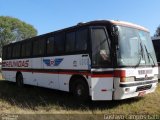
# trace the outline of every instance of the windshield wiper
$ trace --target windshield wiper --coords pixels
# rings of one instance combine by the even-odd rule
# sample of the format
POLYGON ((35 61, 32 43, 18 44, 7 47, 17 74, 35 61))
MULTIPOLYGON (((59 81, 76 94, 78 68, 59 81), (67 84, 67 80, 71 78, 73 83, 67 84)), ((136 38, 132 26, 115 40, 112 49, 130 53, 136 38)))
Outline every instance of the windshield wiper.
POLYGON ((143 46, 142 48, 142 43, 140 41, 140 46, 141 50, 140 48, 140 54, 139 52, 140 56, 138 63, 134 66, 137 67, 139 66, 144 55, 143 46))
POLYGON ((144 45, 145 49, 147 54, 147 56, 150 62, 150 57, 152 59, 154 66, 156 66, 155 62, 152 56, 148 51, 145 44, 144 45))

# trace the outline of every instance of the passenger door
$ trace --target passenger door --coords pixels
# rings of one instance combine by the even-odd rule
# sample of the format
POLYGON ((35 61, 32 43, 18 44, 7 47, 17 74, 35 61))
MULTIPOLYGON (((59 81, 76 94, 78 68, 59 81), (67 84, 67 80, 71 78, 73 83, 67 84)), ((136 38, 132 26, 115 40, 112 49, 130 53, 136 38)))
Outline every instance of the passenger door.
POLYGON ((92 60, 91 77, 91 90, 92 100, 112 100, 113 88, 113 69, 111 61, 110 48, 110 43, 108 35, 106 28, 102 26, 97 26, 99 27, 91 27, 92 51, 92 60))

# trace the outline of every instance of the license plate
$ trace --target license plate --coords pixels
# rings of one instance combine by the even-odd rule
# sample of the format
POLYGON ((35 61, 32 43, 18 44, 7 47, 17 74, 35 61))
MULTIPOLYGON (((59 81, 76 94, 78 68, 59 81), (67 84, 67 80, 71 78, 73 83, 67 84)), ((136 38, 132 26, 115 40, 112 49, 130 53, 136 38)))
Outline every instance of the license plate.
POLYGON ((143 92, 139 92, 138 96, 144 96, 146 92, 147 91, 141 91, 143 92))

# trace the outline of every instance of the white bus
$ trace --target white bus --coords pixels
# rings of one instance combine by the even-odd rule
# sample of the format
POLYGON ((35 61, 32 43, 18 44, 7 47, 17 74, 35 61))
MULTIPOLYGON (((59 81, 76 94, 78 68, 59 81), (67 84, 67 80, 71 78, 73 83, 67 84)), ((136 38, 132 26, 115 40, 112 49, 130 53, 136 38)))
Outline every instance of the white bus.
POLYGON ((18 42, 9 44, 3 47, 3 63, 2 72, 5 79, 13 82, 17 82, 18 86, 23 86, 23 84, 27 84, 37 86, 66 91, 73 93, 78 98, 84 100, 90 97, 93 100, 117 100, 140 96, 150 93, 155 91, 158 81, 158 68, 155 53, 149 32, 146 28, 131 23, 119 21, 107 20, 101 20, 97 21, 93 21, 85 23, 80 23, 75 26, 57 31, 42 35, 18 42))
MULTIPOLYGON (((152 40, 154 47, 156 55, 159 68, 159 74, 160 72, 160 36, 158 37, 152 37, 152 40)), ((160 78, 160 73, 158 76, 159 80, 160 78)))

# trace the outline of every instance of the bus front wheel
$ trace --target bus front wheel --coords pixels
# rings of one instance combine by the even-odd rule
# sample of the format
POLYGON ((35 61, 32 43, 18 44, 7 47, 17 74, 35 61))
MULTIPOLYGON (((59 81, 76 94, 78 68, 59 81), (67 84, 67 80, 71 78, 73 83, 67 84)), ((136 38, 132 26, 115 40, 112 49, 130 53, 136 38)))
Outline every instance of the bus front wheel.
POLYGON ((21 73, 19 73, 16 78, 16 82, 18 87, 23 87, 24 83, 23 85, 23 77, 21 73))
POLYGON ((80 79, 75 80, 73 84, 72 85, 72 92, 77 99, 78 100, 83 102, 84 101, 90 100, 89 99, 89 89, 87 84, 84 80, 79 78, 80 79))

